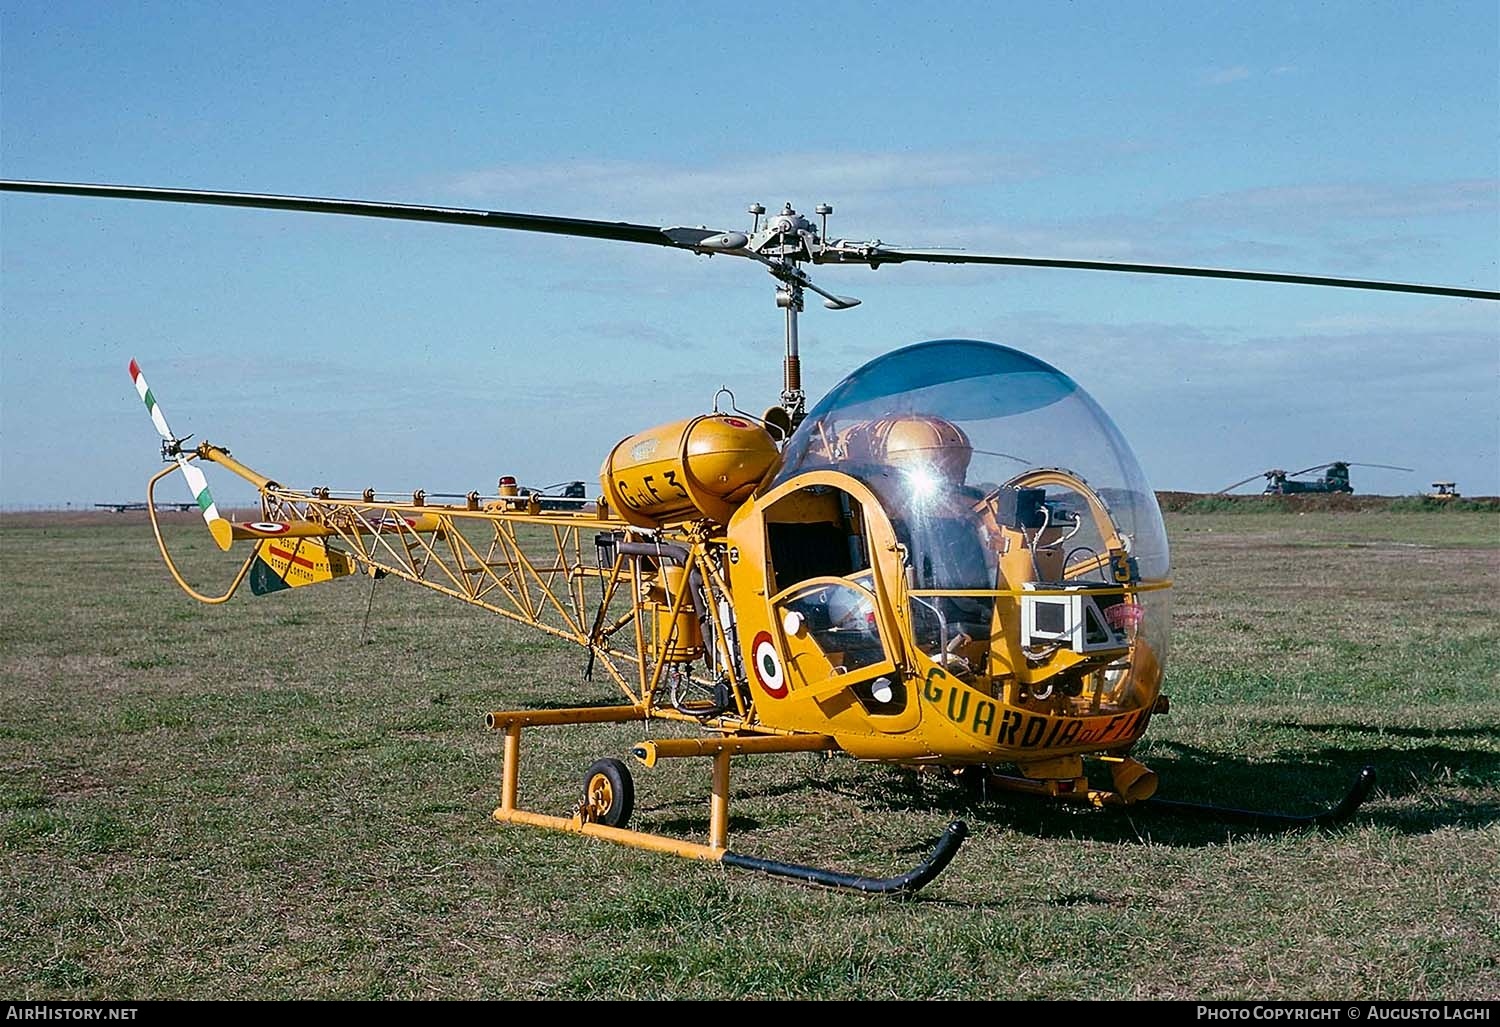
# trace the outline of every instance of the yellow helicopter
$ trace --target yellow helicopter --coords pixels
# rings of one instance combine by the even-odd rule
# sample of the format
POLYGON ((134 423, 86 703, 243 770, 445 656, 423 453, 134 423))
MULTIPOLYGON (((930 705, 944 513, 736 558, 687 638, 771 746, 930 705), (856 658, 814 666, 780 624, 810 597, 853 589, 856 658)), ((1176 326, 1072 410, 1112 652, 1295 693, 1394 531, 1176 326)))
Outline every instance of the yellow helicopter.
POLYGON ((1239 270, 975 254, 827 238, 828 205, 818 205, 819 225, 788 206, 774 216, 754 204, 749 231, 724 231, 350 200, 105 185, 3 181, 4 191, 234 206, 436 222, 622 241, 753 260, 774 275, 787 340, 780 405, 752 416, 721 389, 711 409, 624 437, 603 459, 597 495, 571 486, 559 497, 501 477, 494 494, 385 494, 283 485, 206 440, 189 449, 172 431, 138 364, 129 373, 161 437, 165 467, 146 486, 151 521, 167 570, 188 595, 207 604, 227 603, 247 581, 257 596, 362 573, 402 578, 576 645, 618 686, 622 701, 603 706, 489 711, 484 723, 504 739, 497 821, 566 831, 808 882, 872 893, 911 894, 950 863, 967 830, 952 822, 924 861, 899 877, 868 877, 748 856, 728 847, 731 757, 812 751, 976 775, 1000 789, 1099 806, 1138 806, 1287 823, 1327 823, 1348 817, 1368 795, 1375 773, 1368 767, 1336 806, 1305 817, 1158 800, 1156 775, 1129 754, 1168 703, 1163 686, 1170 626, 1168 541, 1155 496, 1129 447, 1103 410, 1065 373, 1016 349, 969 339, 930 340, 883 355, 850 374, 809 410, 801 385, 798 321, 808 291, 837 311, 859 303, 815 285, 803 265, 923 262, 1050 267, 1356 288, 1497 300, 1497 291, 1239 270), (521 803, 522 737, 528 729, 596 723, 679 721, 697 732, 642 739, 629 754, 648 769, 662 760, 701 756, 711 764, 708 836, 702 843, 631 829, 636 786, 626 762, 607 756, 588 766, 576 808, 546 814, 521 803), (220 548, 246 541, 250 551, 223 593, 203 594, 181 575, 159 528, 155 487, 179 468, 220 548), (215 506, 201 465, 213 464, 253 484, 261 499, 258 520, 230 521, 215 506))

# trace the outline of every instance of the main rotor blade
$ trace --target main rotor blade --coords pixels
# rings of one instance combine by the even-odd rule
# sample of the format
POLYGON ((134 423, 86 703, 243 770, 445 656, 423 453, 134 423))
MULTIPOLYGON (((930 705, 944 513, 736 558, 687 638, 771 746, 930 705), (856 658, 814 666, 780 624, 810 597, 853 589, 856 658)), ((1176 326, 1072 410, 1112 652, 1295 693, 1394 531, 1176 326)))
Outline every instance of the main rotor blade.
POLYGON ((1215 494, 1225 494, 1259 477, 1268 477, 1271 472, 1261 472, 1241 480, 1220 490, 1215 494))
POLYGON ((920 262, 999 265, 1089 270, 1272 282, 1500 300, 1500 291, 1295 274, 1184 266, 978 254, 955 251, 925 250, 901 250, 873 244, 846 243, 842 246, 836 243, 824 249, 814 257, 816 263, 864 263, 874 267, 887 263, 920 262))
POLYGON ((1337 462, 1351 467, 1356 466, 1388 469, 1407 472, 1414 472, 1414 468, 1374 463, 1365 463, 1346 461, 1334 461, 1318 464, 1292 473, 1287 477, 1297 477, 1310 472, 1332 467, 1337 462))
POLYGON ((1320 470, 1331 467, 1334 462, 1326 462, 1321 464, 1308 467, 1288 474, 1287 477, 1297 477, 1310 472, 1320 470))
POLYGON ((0 191, 41 193, 242 207, 420 221, 614 240, 696 250, 697 242, 724 233, 706 228, 662 227, 531 214, 340 199, 112 185, 0 180, 0 191))
MULTIPOLYGON (((683 249, 699 253, 736 251, 698 244, 728 233, 708 228, 664 227, 520 213, 326 198, 94 184, 0 180, 0 191, 44 193, 283 210, 453 224, 640 243, 683 249)), ((875 244, 838 240, 814 251, 814 264, 868 264, 874 268, 886 263, 920 262, 999 265, 1104 271, 1273 282, 1500 300, 1500 291, 1319 276, 1198 267, 982 254, 936 250, 902 250, 875 244)))

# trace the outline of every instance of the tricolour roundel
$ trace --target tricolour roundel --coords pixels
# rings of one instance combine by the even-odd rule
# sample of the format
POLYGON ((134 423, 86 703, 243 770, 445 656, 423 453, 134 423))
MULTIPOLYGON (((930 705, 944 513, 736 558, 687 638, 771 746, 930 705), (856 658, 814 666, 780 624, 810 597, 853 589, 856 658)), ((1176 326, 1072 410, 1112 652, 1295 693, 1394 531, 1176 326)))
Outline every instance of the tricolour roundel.
POLYGON ((251 522, 247 527, 258 532, 269 534, 280 534, 288 531, 288 524, 277 522, 251 522))
POLYGON ((762 687, 771 697, 779 699, 785 697, 788 691, 783 666, 770 633, 763 631, 755 636, 752 647, 752 662, 756 677, 762 687))

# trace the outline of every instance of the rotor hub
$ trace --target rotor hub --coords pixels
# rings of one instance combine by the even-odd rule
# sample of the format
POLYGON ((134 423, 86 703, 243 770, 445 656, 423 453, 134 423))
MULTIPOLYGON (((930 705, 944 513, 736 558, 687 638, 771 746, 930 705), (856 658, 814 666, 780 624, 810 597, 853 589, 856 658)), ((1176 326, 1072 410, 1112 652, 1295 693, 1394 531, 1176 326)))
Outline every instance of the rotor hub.
POLYGON ((811 221, 794 210, 789 202, 779 214, 769 219, 767 227, 769 231, 778 234, 790 234, 803 231, 815 231, 815 226, 811 221))
POLYGON ((796 211, 788 201, 781 212, 768 218, 764 227, 753 233, 748 249, 764 257, 780 258, 793 262, 812 261, 819 249, 821 240, 816 225, 809 219, 796 211))

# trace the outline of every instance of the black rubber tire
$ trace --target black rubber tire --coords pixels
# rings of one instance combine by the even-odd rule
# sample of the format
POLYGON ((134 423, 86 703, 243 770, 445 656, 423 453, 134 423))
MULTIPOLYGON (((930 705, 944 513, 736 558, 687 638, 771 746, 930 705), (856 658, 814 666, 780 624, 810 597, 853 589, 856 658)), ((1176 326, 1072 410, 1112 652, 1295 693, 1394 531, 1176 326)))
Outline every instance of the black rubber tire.
POLYGON ((633 778, 627 766, 623 761, 613 758, 601 758, 590 766, 584 777, 584 792, 585 800, 596 807, 596 822, 612 827, 625 828, 633 812, 634 794, 633 778))

